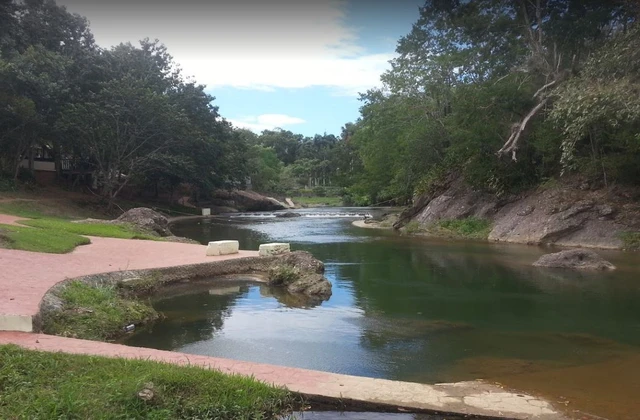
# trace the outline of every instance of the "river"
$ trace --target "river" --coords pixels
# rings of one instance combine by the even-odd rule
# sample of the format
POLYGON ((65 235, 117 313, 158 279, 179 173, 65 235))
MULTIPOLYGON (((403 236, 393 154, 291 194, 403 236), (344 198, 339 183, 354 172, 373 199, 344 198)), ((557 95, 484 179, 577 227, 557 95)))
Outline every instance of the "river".
POLYGON ((329 208, 297 210, 303 217, 286 219, 258 213, 174 223, 173 233, 201 241, 238 239, 242 249, 255 249, 264 242, 290 242, 293 250, 307 250, 326 264, 326 277, 333 283, 333 295, 328 301, 316 306, 260 284, 196 284, 187 289, 174 288, 154 299, 154 306, 168 318, 129 337, 125 344, 356 375, 429 383, 482 379, 547 397, 553 402, 566 405, 569 412, 586 412, 610 419, 640 419, 640 254, 601 250, 600 254, 619 268, 613 272, 586 273, 535 268, 530 263, 551 249, 527 246, 431 240, 401 236, 392 232, 357 228, 350 223, 365 213, 381 213, 382 209, 329 208))

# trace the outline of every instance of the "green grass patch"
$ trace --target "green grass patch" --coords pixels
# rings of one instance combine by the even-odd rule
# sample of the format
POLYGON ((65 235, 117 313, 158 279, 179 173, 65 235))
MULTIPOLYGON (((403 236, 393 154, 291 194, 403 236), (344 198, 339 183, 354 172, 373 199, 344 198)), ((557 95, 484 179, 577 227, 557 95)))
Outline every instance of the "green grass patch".
POLYGON ((412 220, 405 225, 403 229, 403 233, 411 235, 415 234, 426 231, 425 230, 425 229, 421 227, 420 223, 416 220, 412 220))
POLYGON ((434 226, 436 231, 445 236, 473 239, 487 239, 492 228, 492 224, 489 220, 472 217, 462 219, 440 220, 434 226))
POLYGON ((327 206, 338 207, 343 205, 342 198, 343 197, 335 196, 322 197, 318 196, 312 196, 308 197, 293 197, 291 198, 294 203, 309 207, 320 206, 327 206))
POLYGON ((58 219, 33 219, 31 220, 21 221, 20 223, 28 226, 45 229, 50 231, 72 233, 82 235, 119 238, 124 239, 137 239, 160 240, 160 238, 156 236, 143 233, 131 226, 111 224, 89 223, 74 223, 69 221, 58 219))
POLYGON ((27 350, 11 345, 0 347, 0 419, 187 419, 272 419, 292 409, 298 403, 297 398, 285 390, 269 386, 249 378, 225 375, 219 372, 196 367, 178 366, 150 361, 120 359, 58 353, 47 353, 27 350))
POLYGON ((298 280, 301 274, 299 269, 297 267, 286 264, 284 265, 277 265, 273 267, 269 270, 268 276, 269 284, 272 285, 288 285, 298 280))
POLYGON ((9 225, 0 225, 0 233, 1 245, 6 248, 37 252, 56 253, 67 253, 72 251, 77 246, 91 243, 89 239, 76 234, 62 231, 56 231, 9 225))
POLYGON ((125 326, 132 324, 137 325, 149 322, 158 318, 159 314, 146 302, 130 297, 126 297, 120 292, 118 287, 111 285, 92 285, 78 281, 71 281, 54 294, 62 300, 63 304, 62 310, 45 313, 43 317, 43 331, 48 334, 103 341, 115 338, 123 334, 125 326))
POLYGON ((640 250, 640 232, 622 232, 619 236, 623 243, 623 248, 626 250, 640 250))

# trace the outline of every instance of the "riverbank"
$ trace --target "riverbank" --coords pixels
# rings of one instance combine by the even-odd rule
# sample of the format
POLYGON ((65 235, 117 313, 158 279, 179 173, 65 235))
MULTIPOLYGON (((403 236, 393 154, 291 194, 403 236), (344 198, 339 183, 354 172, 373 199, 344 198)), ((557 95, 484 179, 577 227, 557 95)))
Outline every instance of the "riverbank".
MULTIPOLYGON (((101 418, 113 418, 194 419, 270 419, 291 411, 300 405, 300 400, 288 391, 243 376, 227 375, 212 369, 203 369, 198 366, 180 366, 148 360, 132 360, 124 358, 108 358, 62 352, 46 352, 29 350, 13 345, 0 346, 0 377, 2 381, 2 392, 0 408, 0 418, 80 418, 85 419, 96 418, 98 412, 101 418)), ((0 331, 0 341, 4 341, 4 334, 0 331)), ((47 337, 38 336, 45 342, 47 337)))
POLYGON ((469 237, 466 226, 477 225, 479 229, 471 229, 475 239, 485 239, 492 242, 517 243, 521 244, 632 250, 640 248, 640 203, 637 199, 640 194, 639 188, 621 186, 601 187, 575 178, 543 186, 515 195, 496 196, 486 192, 474 190, 460 179, 451 177, 441 188, 417 197, 413 205, 402 212, 393 227, 406 233, 430 236, 446 236, 449 230, 456 237, 469 237))
MULTIPOLYGON (((400 406, 408 408, 469 414, 502 416, 506 412, 509 418, 527 418, 533 414, 541 414, 540 419, 560 419, 565 418, 548 403, 530 396, 524 397, 481 383, 433 386, 355 377, 310 371, 164 352, 39 334, 0 332, 0 344, 14 344, 34 350, 88 354, 164 361, 172 363, 209 366, 227 373, 249 375, 269 383, 287 387, 291 391, 320 398, 358 401, 400 406)), ((204 257, 204 246, 150 241, 135 241, 106 238, 92 238, 92 243, 68 254, 59 255, 0 249, 0 257, 6 265, 15 269, 0 272, 0 313, 1 329, 30 331, 33 327, 32 321, 39 308, 40 301, 49 288, 65 279, 105 271, 118 271, 121 277, 136 269, 153 269, 177 265, 172 272, 178 275, 184 274, 184 262, 189 261, 196 264, 189 266, 203 274, 202 270, 212 266, 202 262, 220 259, 246 258, 248 252, 224 257, 204 257), (16 277, 27 281, 14 282, 16 277)))
POLYGON ((135 348, 114 344, 35 334, 12 332, 0 332, 0 344, 14 344, 27 349, 49 352, 58 352, 154 361, 212 369, 228 374, 248 376, 265 383, 285 387, 290 391, 301 395, 311 403, 315 401, 370 409, 374 407, 387 409, 402 408, 409 411, 462 414, 472 416, 488 416, 492 418, 552 420, 564 420, 568 418, 549 403, 534 396, 511 391, 480 382, 468 382, 452 384, 427 385, 352 376, 316 371, 217 358, 142 348, 135 348))

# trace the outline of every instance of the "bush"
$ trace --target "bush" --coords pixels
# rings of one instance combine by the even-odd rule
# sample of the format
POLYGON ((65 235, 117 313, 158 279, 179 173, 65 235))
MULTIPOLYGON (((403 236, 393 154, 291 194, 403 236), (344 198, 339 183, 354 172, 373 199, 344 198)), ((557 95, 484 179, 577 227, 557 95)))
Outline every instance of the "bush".
POLYGON ((13 192, 17 190, 17 185, 15 181, 11 177, 7 176, 4 174, 0 174, 0 192, 13 192))
POLYGON ((486 239, 491 231, 491 222, 484 219, 471 217, 463 219, 442 220, 436 223, 436 228, 442 232, 451 236, 473 239, 486 239))
POLYGON ((640 250, 640 232, 624 232, 620 234, 620 238, 623 243, 623 248, 626 250, 640 250))
POLYGON ((324 197, 326 196, 326 190, 325 188, 321 186, 317 186, 312 189, 313 193, 315 196, 324 197))
POLYGON ((269 269, 268 281, 270 285, 287 285, 292 283, 299 279, 300 275, 299 269, 293 266, 289 265, 278 265, 269 269))

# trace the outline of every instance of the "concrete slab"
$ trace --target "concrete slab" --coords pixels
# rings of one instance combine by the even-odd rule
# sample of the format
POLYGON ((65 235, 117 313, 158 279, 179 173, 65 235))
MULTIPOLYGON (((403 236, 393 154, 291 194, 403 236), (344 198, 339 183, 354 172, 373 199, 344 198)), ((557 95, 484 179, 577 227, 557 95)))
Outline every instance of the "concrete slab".
POLYGON ((223 240, 221 241, 215 241, 209 242, 207 247, 206 254, 208 256, 226 255, 235 254, 239 253, 239 241, 235 240, 223 240))
POLYGON ((269 243, 267 244, 263 244, 259 245, 259 256, 266 256, 277 255, 286 253, 290 252, 290 243, 269 243))

